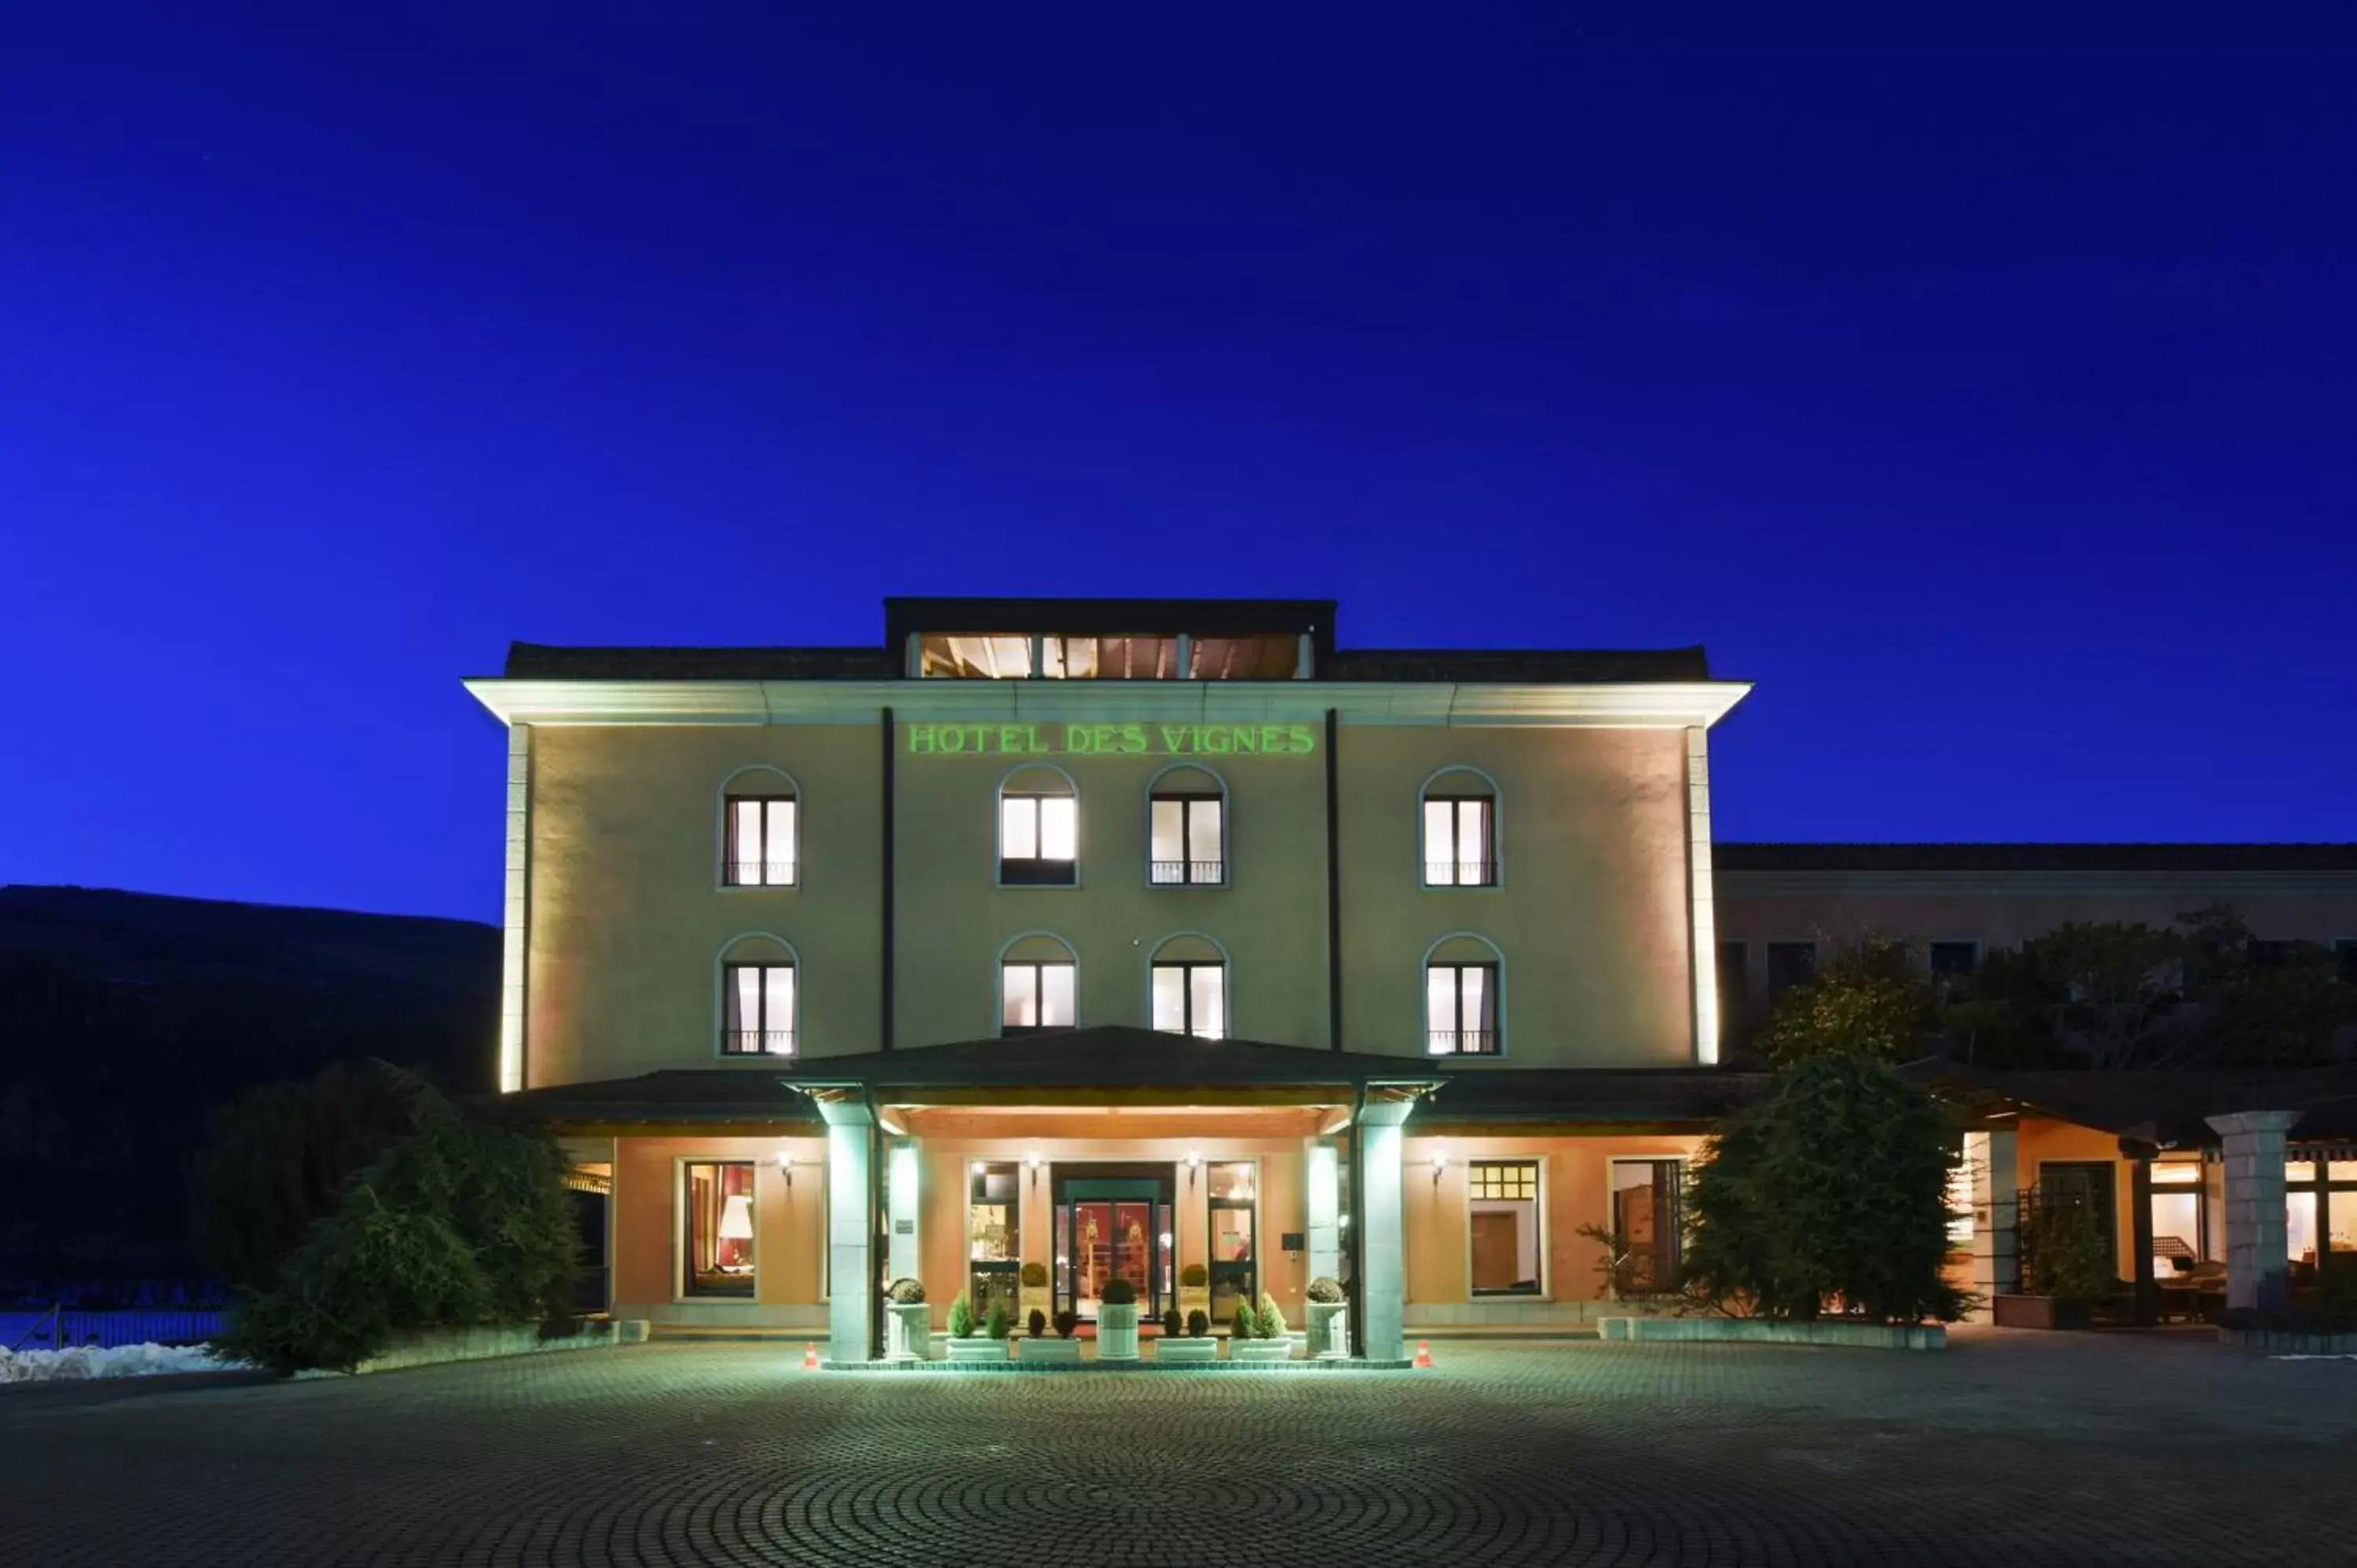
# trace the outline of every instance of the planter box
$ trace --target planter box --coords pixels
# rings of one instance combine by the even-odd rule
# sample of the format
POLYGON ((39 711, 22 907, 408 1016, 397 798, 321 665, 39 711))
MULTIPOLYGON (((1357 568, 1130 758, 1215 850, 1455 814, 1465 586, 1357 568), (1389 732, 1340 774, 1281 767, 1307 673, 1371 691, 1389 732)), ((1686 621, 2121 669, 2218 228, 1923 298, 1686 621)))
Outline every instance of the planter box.
POLYGON ((1081 1354, 1082 1342, 1077 1337, 1067 1338, 1056 1336, 1023 1337, 1017 1345, 1017 1358, 1019 1361, 1059 1364, 1078 1364, 1082 1359, 1081 1354))
POLYGON ((930 1359, 930 1305, 925 1303, 899 1304, 888 1302, 886 1309, 887 1344, 885 1359, 889 1360, 919 1360, 930 1359))
POLYGON ((955 1364, 1003 1363, 1008 1359, 1009 1341, 994 1338, 985 1336, 963 1337, 950 1337, 947 1341, 949 1361, 955 1364))
POLYGON ((2357 1333, 2342 1334, 2310 1333, 2279 1329, 2235 1329, 2221 1326, 2217 1332, 2221 1345, 2275 1353, 2312 1356, 2357 1356, 2357 1333))
POLYGON ((1308 1303, 1308 1314, 1305 1349, 1308 1359, 1336 1359, 1348 1356, 1348 1303, 1308 1303))
MULTIPOLYGON (((354 1374, 365 1374, 457 1361, 606 1348, 620 1344, 644 1342, 649 1337, 648 1324, 635 1320, 627 1322, 601 1321, 587 1323, 582 1334, 543 1339, 536 1325, 490 1326, 426 1332, 401 1341, 354 1368, 354 1374)), ((296 1374, 300 1376, 335 1376, 325 1372, 296 1374)))
POLYGON ((1157 1341, 1154 1359, 1162 1363, 1181 1364, 1209 1363, 1216 1361, 1219 1343, 1215 1337, 1163 1337, 1157 1341))
POLYGON ((2045 1329, 2085 1330, 2093 1326, 2093 1302, 2064 1300, 2044 1295, 1998 1294, 1991 1297, 1992 1321, 1996 1326, 2045 1329))
POLYGON ((1134 1304, 1128 1305, 1099 1305, 1097 1323, 1097 1359, 1102 1360, 1135 1360, 1139 1358, 1138 1307, 1134 1304))
POLYGON ((1915 1350, 1944 1349, 1947 1331, 1940 1325, 1891 1326, 1832 1320, 1807 1322, 1777 1322, 1750 1318, 1708 1317, 1619 1316, 1599 1319, 1599 1336, 1605 1341, 1694 1342, 1714 1341, 1915 1350))
POLYGON ((1292 1339, 1288 1337, 1279 1339, 1231 1340, 1230 1358, 1232 1362, 1253 1364, 1274 1364, 1290 1360, 1293 1349, 1292 1339))

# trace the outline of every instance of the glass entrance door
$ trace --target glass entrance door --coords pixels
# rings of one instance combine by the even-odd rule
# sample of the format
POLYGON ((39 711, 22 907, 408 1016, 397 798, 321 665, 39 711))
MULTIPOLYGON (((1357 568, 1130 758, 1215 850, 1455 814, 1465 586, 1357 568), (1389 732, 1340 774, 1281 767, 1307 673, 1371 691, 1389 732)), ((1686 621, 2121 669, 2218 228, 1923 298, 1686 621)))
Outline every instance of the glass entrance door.
POLYGON ((1089 1173, 1057 1171, 1053 1183, 1056 1267, 1053 1283, 1057 1308, 1074 1310, 1082 1320, 1094 1322, 1105 1285, 1116 1277, 1130 1283, 1144 1321, 1160 1316, 1171 1293, 1171 1180, 1167 1167, 1091 1167, 1089 1173), (1123 1175, 1094 1175, 1094 1171, 1119 1168, 1123 1175))

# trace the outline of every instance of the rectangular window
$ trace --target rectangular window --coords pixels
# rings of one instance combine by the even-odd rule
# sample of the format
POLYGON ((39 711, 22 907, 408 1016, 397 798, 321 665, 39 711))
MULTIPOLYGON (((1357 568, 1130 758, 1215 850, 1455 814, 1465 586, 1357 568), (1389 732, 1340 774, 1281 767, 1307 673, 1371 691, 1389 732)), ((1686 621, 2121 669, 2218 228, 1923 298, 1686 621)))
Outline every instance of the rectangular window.
POLYGON ((1814 975, 1816 964, 1816 944, 1813 941, 1770 942, 1767 944, 1767 974, 1769 992, 1771 1001, 1794 986, 1805 983, 1814 975))
POLYGON ((1425 880, 1426 886, 1493 886, 1498 879, 1494 846, 1494 802, 1487 797, 1456 796, 1427 796, 1424 803, 1425 880))
POLYGON ((1211 1163, 1205 1166, 1210 1245, 1209 1277, 1211 1294, 1211 1316, 1216 1324, 1230 1322, 1239 1303, 1255 1303, 1258 1296, 1255 1250, 1256 1234, 1256 1168, 1251 1161, 1211 1163))
POLYGON ((730 886, 793 886, 796 880, 796 800, 790 797, 730 797, 726 803, 727 840, 724 862, 724 882, 730 886))
POLYGON ((1537 1295, 1543 1293, 1539 1199, 1539 1169, 1537 1161, 1476 1161, 1469 1165, 1467 1180, 1471 1293, 1477 1296, 1537 1295))
POLYGON ((1014 886, 1074 886, 1077 880, 1077 800, 1070 795, 1008 794, 1000 800, 1000 882, 1014 886))
POLYGON ((1427 1050, 1430 1055, 1496 1054, 1500 1049, 1496 1001, 1497 966, 1493 963, 1436 963, 1427 967, 1427 1050))
POLYGON ((1718 945, 1717 976, 1719 1013, 1722 1024, 1731 1024, 1743 1016, 1748 1002, 1749 988, 1748 950, 1746 943, 1739 941, 1723 941, 1718 945))
POLYGON ((1157 886, 1218 884, 1224 882, 1223 802, 1219 796, 1200 794, 1156 795, 1150 802, 1150 881, 1157 886))
POLYGON ((1042 639, 1041 676, 1050 679, 1147 680, 1178 679, 1178 639, 1175 636, 1135 635, 1091 637, 1049 636, 1042 639))
POLYGON ((978 1316, 986 1316, 992 1297, 1004 1297, 1011 1316, 1018 1311, 1021 1249, 1018 1168, 1015 1162, 970 1162, 968 1219, 970 1300, 978 1316))
POLYGON ((1151 966, 1153 1027, 1157 1031, 1185 1034, 1211 1040, 1225 1037, 1224 965, 1213 961, 1199 962, 1157 962, 1151 966))
POLYGON ((1189 678, 1197 680, 1288 680, 1296 677, 1300 664, 1300 639, 1293 633, 1236 637, 1195 637, 1191 641, 1189 678))
POLYGON ((1615 1292, 1623 1296, 1673 1292, 1679 1287, 1682 1272, 1682 1161, 1677 1159, 1612 1160, 1610 1172, 1615 1292))
POLYGON ((2357 986, 2357 940, 2340 940, 2334 945, 2340 962, 2341 976, 2344 982, 2357 986))
POLYGON ((1028 635, 994 635, 983 636, 929 633, 920 638, 920 672, 922 677, 963 679, 1025 679, 1032 675, 1032 639, 1028 635))
POLYGON ((791 1055, 794 1049, 795 971, 791 964, 726 964, 724 969, 725 1019, 722 1047, 725 1055, 791 1055))
POLYGON ((1946 979, 1964 979, 1973 974, 1977 967, 1980 944, 1971 940, 1930 941, 1927 953, 1929 971, 1932 976, 1946 979))
POLYGON ((691 1298, 750 1298, 755 1294, 754 1163, 748 1161, 689 1162, 683 1165, 682 1294, 691 1298))
POLYGON ((1017 1034, 1075 1026, 1075 965, 1069 961, 1018 961, 1003 964, 1002 982, 1003 991, 1002 1034, 1017 1034))

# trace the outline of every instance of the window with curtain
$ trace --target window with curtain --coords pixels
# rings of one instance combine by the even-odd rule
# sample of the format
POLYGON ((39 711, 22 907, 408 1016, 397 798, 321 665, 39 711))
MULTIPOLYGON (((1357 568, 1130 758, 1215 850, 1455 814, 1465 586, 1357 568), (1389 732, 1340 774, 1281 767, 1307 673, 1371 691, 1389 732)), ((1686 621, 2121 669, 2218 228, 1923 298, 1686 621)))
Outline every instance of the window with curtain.
POLYGON ((724 854, 724 883, 729 886, 793 886, 797 878, 796 829, 798 802, 791 795, 729 796, 726 803, 726 842, 724 854))
POLYGON ((1216 794, 1190 792, 1157 792, 1150 800, 1150 881, 1157 886, 1220 884, 1225 880, 1223 800, 1216 794))
POLYGON ((1225 965, 1215 961, 1155 961, 1150 967, 1154 1028, 1158 1031, 1190 1035, 1200 1038, 1216 1039, 1225 1037, 1225 965))
POLYGON ((691 1297, 751 1298, 757 1290, 754 1219, 755 1167, 750 1161, 686 1162, 683 1171, 683 1294, 691 1297))
POLYGON ((1494 843, 1495 801, 1487 793, 1428 793, 1424 801, 1425 885, 1431 886, 1487 886, 1496 885, 1498 868, 1494 843))
POLYGON ((1009 794, 1000 800, 1000 882, 1018 886, 1071 886, 1077 881, 1077 800, 1070 795, 1009 794))
POLYGON ((1002 1035, 1013 1035, 1076 1026, 1076 965, 1070 961, 1022 961, 1005 962, 1002 967, 1002 1035))
POLYGON ((1501 1047, 1497 1023, 1497 965, 1493 962, 1437 962, 1427 965, 1427 1052, 1432 1055, 1495 1054, 1501 1047))
POLYGON ((722 1048, 725 1055, 791 1055, 794 1049, 795 969, 791 963, 730 963, 724 966, 725 1018, 722 1048))

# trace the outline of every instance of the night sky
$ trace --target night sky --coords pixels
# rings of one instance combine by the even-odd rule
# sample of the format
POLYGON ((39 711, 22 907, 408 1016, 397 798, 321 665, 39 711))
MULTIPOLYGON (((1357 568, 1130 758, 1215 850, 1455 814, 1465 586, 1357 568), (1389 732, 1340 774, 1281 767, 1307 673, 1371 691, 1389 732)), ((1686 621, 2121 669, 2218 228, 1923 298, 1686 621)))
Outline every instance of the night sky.
POLYGON ((791 6, 282 5, 269 21, 174 21, 102 5, 10 7, 0 49, 0 878, 496 918, 500 891, 502 737, 457 681, 499 669, 506 642, 875 643, 885 594, 1335 596, 1345 646, 1709 646, 1716 669, 1760 688, 1718 736, 1716 809, 1722 838, 2352 839, 2352 607, 2357 575, 2357 121, 2349 7, 1882 7, 1813 32, 1809 7, 1563 4, 1503 6, 791 6))

